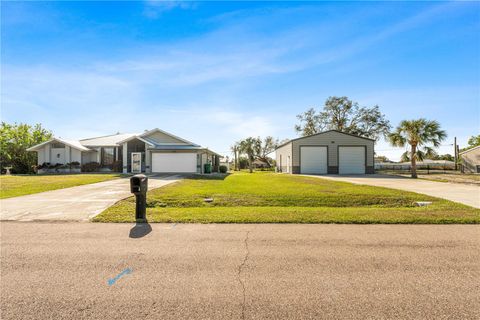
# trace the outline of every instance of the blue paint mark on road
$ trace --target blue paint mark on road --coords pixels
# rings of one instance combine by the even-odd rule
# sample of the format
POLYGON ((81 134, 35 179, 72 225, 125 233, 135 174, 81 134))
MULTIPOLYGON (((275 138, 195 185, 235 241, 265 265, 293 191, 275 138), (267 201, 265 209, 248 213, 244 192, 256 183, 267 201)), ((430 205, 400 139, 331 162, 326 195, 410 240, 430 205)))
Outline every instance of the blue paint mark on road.
POLYGON ((108 285, 111 286, 124 275, 127 274, 129 274, 133 271, 131 270, 133 269, 127 268, 124 270, 115 277, 107 281, 108 285))
POLYGON ((172 226, 173 229, 177 224, 178 223, 174 223, 172 226))

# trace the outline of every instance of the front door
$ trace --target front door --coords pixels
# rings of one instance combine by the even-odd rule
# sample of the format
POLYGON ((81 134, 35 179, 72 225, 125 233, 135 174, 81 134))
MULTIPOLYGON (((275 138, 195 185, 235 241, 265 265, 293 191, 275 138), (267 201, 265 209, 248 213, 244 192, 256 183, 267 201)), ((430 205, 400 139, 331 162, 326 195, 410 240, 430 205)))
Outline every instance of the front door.
POLYGON ((131 172, 134 173, 141 173, 142 154, 139 152, 132 152, 131 155, 131 172))

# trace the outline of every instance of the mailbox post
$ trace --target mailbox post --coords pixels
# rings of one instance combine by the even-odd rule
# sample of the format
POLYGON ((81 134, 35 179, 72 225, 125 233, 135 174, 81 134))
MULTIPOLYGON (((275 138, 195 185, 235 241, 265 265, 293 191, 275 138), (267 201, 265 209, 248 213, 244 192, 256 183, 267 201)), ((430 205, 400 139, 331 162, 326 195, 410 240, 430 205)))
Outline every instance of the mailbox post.
POLYGON ((148 177, 142 174, 137 174, 130 178, 131 193, 135 194, 136 200, 136 209, 135 216, 136 220, 146 221, 146 195, 148 188, 148 177))

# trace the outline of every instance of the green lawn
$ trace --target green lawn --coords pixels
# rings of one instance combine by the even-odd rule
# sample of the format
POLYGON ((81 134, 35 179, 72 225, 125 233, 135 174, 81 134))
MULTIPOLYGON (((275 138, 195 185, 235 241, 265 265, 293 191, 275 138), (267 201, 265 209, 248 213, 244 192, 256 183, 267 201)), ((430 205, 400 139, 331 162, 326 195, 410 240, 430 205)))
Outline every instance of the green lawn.
POLYGON ((117 173, 113 174, 101 174, 82 174, 48 175, 16 175, 0 176, 0 199, 13 197, 37 193, 47 191, 100 182, 118 178, 122 175, 117 173))
MULTIPOLYGON (((311 177, 270 173, 247 173, 241 172, 232 174, 223 179, 212 177, 193 177, 159 189, 148 192, 147 217, 150 222, 238 223, 480 223, 480 210, 448 201, 424 195, 379 187, 363 186, 311 177), (415 201, 433 201, 431 205, 424 207, 415 207, 415 201), (212 203, 205 202, 204 198, 214 198, 212 203)), ((134 198, 132 197, 117 203, 92 220, 100 222, 134 222, 134 198)))

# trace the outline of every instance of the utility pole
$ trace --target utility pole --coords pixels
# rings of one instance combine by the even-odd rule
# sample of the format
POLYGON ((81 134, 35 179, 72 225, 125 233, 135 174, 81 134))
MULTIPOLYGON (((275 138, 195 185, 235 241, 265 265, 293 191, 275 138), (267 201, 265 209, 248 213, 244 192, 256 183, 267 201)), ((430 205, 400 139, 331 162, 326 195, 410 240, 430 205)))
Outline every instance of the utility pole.
POLYGON ((457 166, 458 159, 458 155, 457 140, 455 136, 454 138, 454 157, 455 167, 455 171, 459 170, 458 169, 458 164, 457 166))

